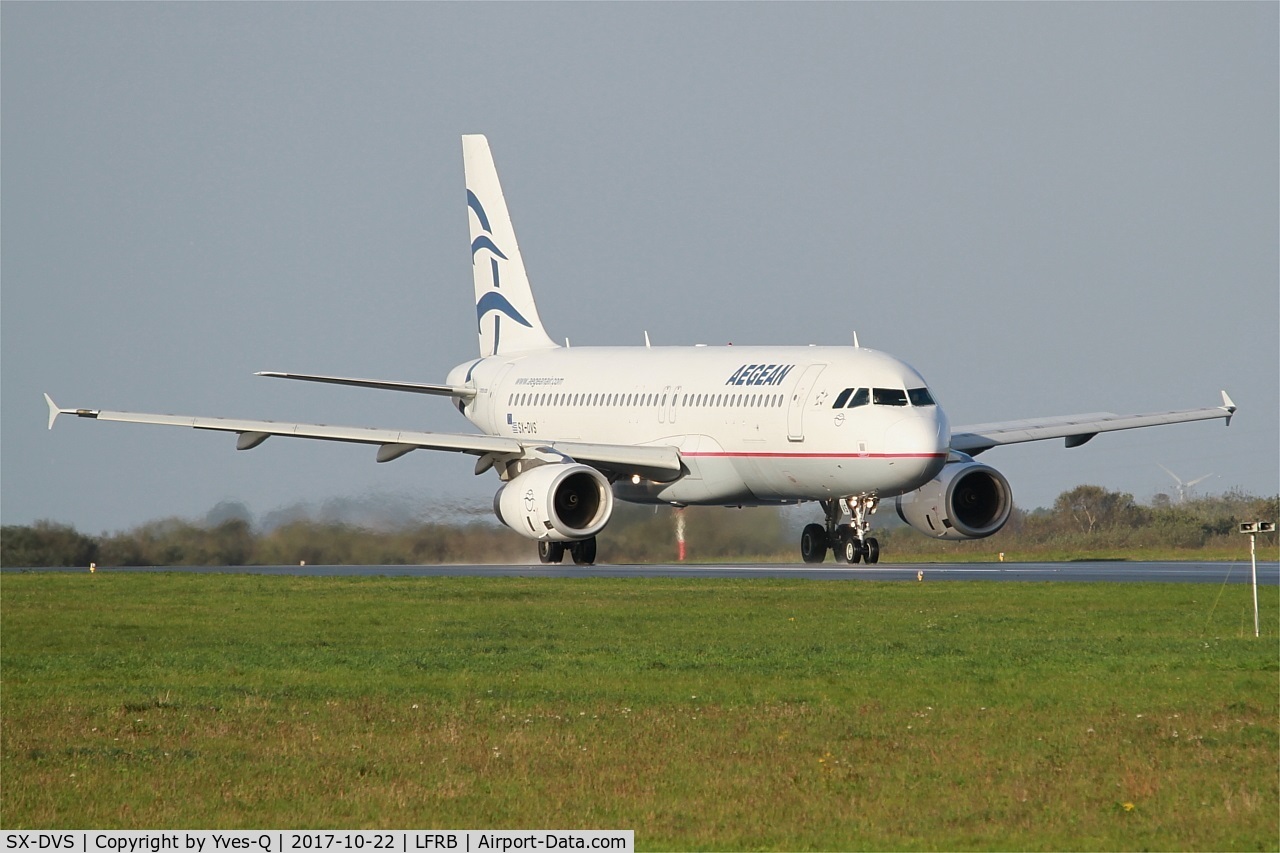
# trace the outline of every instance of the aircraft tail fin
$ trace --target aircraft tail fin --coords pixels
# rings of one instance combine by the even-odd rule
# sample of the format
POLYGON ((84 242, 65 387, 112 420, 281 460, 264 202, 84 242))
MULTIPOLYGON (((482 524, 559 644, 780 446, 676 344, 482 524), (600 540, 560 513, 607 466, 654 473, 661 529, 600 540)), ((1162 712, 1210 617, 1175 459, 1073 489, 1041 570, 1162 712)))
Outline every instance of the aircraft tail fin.
POLYGON ((558 347, 546 333, 540 320, 487 140, 484 135, 463 135, 463 149, 480 353, 484 357, 522 351, 551 349, 558 347))

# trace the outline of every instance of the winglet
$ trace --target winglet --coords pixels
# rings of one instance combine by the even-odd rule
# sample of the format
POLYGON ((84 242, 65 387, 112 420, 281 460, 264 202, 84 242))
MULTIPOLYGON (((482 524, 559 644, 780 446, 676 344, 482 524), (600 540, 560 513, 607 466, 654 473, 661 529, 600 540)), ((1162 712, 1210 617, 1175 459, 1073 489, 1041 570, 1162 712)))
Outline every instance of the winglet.
POLYGON ((48 429, 52 430, 57 416, 62 412, 49 395, 45 392, 44 398, 48 406, 49 411, 48 422, 48 429))
POLYGON ((1227 412, 1225 421, 1225 425, 1230 426, 1231 418, 1238 409, 1225 390, 1221 390, 1221 394, 1223 402, 1222 408, 1227 412))

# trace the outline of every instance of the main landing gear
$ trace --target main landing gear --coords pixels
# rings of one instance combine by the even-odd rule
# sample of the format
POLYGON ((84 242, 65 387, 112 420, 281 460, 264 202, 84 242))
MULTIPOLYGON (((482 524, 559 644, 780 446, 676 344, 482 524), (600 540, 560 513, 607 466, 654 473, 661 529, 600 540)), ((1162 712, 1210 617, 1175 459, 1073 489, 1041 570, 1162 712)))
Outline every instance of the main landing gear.
POLYGON ((815 564, 824 562, 828 548, 832 551, 837 562, 856 564, 864 560, 869 564, 878 563, 880 555, 878 539, 868 536, 870 529, 870 516, 877 510, 879 499, 875 494, 864 494, 842 499, 831 499, 820 501, 826 517, 825 524, 809 524, 804 528, 801 538, 801 553, 805 563, 815 564), (851 525, 841 523, 846 508, 852 519, 851 525))
POLYGON ((562 562, 566 551, 570 553, 574 563, 581 566, 593 565, 596 559, 597 545, 596 537, 591 537, 587 539, 573 542, 545 541, 538 541, 538 551, 540 562, 544 564, 558 564, 562 562))

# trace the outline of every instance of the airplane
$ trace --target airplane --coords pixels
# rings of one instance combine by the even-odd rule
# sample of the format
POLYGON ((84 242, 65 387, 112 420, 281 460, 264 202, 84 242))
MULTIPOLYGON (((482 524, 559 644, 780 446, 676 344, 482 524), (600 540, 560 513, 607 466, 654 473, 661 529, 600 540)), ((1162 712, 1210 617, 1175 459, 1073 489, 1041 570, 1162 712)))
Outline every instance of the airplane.
POLYGON ((923 377, 906 362, 874 349, 853 346, 651 346, 646 332, 644 346, 569 346, 553 342, 540 319, 487 139, 482 135, 464 135, 463 146, 479 355, 454 367, 440 384, 265 371, 256 375, 447 397, 479 433, 448 433, 61 408, 45 393, 50 430, 60 413, 104 421, 178 426, 237 433, 237 450, 253 449, 275 436, 377 445, 376 461, 389 462, 419 448, 475 455, 475 474, 493 469, 501 482, 492 506, 502 524, 536 543, 542 563, 560 563, 567 553, 580 566, 595 563, 598 536, 610 520, 615 499, 645 504, 751 506, 818 502, 824 518, 803 528, 799 542, 804 563, 822 563, 830 550, 837 562, 875 564, 881 557, 870 519, 883 501, 892 499, 901 520, 926 535, 950 541, 990 537, 1004 526, 1013 508, 1011 485, 999 471, 973 457, 1005 444, 1061 438, 1070 449, 1103 432, 1212 419, 1230 421, 1237 408, 1223 390, 1221 406, 1141 414, 1092 413, 952 427, 923 377))

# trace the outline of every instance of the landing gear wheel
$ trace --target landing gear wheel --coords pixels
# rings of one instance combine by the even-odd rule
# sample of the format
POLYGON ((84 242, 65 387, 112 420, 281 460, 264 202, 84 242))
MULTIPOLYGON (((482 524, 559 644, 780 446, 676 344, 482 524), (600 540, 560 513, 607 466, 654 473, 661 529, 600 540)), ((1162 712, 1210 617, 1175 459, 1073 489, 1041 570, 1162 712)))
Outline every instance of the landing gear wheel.
POLYGON ((861 545, 849 525, 841 525, 838 529, 838 543, 836 549, 837 561, 849 564, 857 564, 863 556, 861 545))
POLYGON ((878 563, 880 554, 880 547, 877 539, 873 538, 869 538, 865 540, 865 555, 867 564, 874 564, 878 563))
POLYGON ((587 539, 576 542, 569 546, 573 560, 576 565, 583 566, 593 565, 596 559, 597 543, 595 536, 587 539))
POLYGON ((801 539, 801 548, 802 558, 805 563, 813 564, 822 563, 825 559, 828 548, 828 539, 825 528, 818 524, 809 524, 803 529, 801 539))
POLYGON ((546 564, 558 564, 562 562, 565 549, 565 543, 557 541, 538 541, 538 553, 541 563, 546 564))

